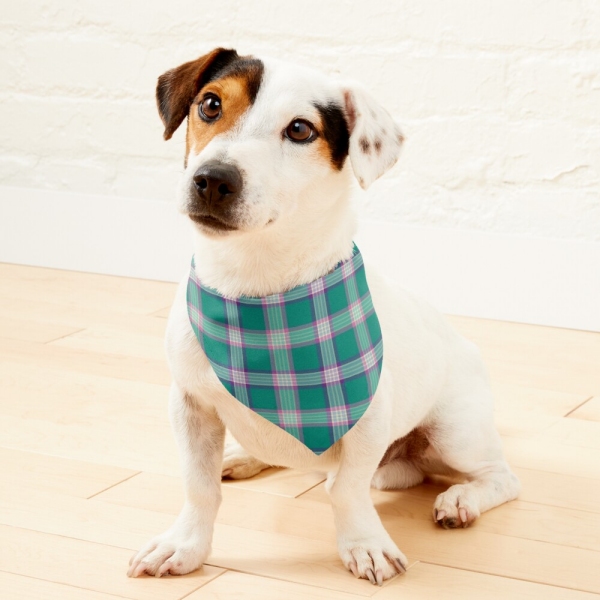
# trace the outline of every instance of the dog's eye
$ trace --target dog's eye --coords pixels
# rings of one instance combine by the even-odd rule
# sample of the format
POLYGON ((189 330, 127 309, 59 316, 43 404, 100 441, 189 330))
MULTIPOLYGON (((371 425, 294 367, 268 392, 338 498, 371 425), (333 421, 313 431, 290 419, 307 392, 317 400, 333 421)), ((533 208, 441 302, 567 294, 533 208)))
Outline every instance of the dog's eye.
POLYGON ((315 130, 310 122, 300 119, 294 119, 287 127, 284 133, 287 138, 294 142, 307 142, 312 140, 315 136, 315 130))
POLYGON ((222 110, 221 100, 215 94, 208 94, 202 101, 199 106, 199 116, 206 121, 215 121, 221 116, 222 110))

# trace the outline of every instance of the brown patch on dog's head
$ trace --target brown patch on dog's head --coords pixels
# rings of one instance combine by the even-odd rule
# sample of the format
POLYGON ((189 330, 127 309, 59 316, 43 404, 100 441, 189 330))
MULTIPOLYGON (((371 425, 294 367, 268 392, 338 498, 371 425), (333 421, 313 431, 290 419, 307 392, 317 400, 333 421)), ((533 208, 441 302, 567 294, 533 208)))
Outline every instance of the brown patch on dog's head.
POLYGON ((361 137, 359 141, 360 146, 362 151, 367 154, 371 153, 370 152, 370 144, 369 140, 365 137, 361 137))
POLYGON ((189 116, 187 140, 188 153, 191 147, 198 150, 205 146, 214 136, 232 127, 239 118, 254 101, 259 89, 263 71, 262 61, 248 57, 240 57, 235 50, 218 48, 208 54, 169 71, 159 77, 156 94, 159 113, 165 126, 164 138, 169 139, 187 116, 189 116), (222 103, 222 115, 219 119, 209 123, 202 121, 198 115, 198 106, 208 92, 218 95, 222 103))
POLYGON ((325 159, 330 161, 333 167, 337 170, 341 170, 348 155, 350 134, 347 121, 341 106, 333 102, 325 105, 319 104, 314 104, 320 116, 320 124, 319 128, 320 137, 317 141, 319 148, 325 159))
POLYGON ((252 104, 258 90, 258 86, 253 73, 246 72, 218 74, 217 78, 205 85, 195 99, 190 108, 186 143, 188 151, 192 150, 197 154, 217 135, 233 129, 252 104), (213 94, 221 100, 222 114, 220 118, 212 122, 207 122, 199 116, 199 110, 204 98, 209 94, 213 94))
POLYGON ((381 150, 382 143, 380 139, 376 139, 374 142, 374 146, 377 153, 378 154, 380 154, 381 150))

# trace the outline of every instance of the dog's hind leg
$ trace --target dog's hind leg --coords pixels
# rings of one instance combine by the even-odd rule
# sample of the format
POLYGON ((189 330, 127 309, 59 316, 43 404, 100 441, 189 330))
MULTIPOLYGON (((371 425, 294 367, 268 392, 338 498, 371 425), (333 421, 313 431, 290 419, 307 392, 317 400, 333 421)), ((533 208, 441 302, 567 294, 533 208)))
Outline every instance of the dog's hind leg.
POLYGON ((244 479, 252 477, 271 466, 248 454, 244 448, 236 441, 226 443, 223 457, 222 474, 222 478, 239 479, 244 479))
POLYGON ((423 481, 424 475, 422 471, 413 463, 407 460, 401 459, 396 459, 378 468, 371 481, 371 487, 382 490, 396 490, 405 489, 417 485, 423 481))
POLYGON ((517 478, 511 471, 504 457, 500 436, 493 425, 491 392, 480 389, 476 395, 459 401, 454 411, 445 413, 443 421, 438 423, 431 432, 430 441, 444 463, 454 470, 465 475, 467 482, 455 485, 439 495, 434 503, 433 514, 434 521, 445 528, 467 527, 482 513, 504 503, 516 498, 520 490, 520 484, 517 478), (482 405, 490 409, 481 411, 482 405))
POLYGON ((423 429, 417 427, 407 435, 394 441, 387 449, 371 482, 372 487, 378 489, 403 489, 414 486, 422 482, 424 477, 423 471, 420 467, 420 462, 429 446, 429 442, 423 429))

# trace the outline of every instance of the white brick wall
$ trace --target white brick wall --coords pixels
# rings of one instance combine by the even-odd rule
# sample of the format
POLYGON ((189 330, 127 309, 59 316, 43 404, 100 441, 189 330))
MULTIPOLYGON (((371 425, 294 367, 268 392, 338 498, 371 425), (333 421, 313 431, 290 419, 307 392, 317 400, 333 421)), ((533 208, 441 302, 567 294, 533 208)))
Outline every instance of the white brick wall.
POLYGON ((272 54, 364 81, 403 124, 408 140, 402 160, 388 177, 374 185, 365 198, 365 213, 370 219, 600 242, 600 2, 596 0, 371 0, 367 3, 347 0, 290 2, 282 0, 195 2, 179 0, 30 0, 10 3, 0 17, 0 185, 73 191, 167 201, 176 189, 183 151, 182 132, 165 144, 153 97, 156 77, 165 70, 219 45, 236 47, 241 53, 272 54))

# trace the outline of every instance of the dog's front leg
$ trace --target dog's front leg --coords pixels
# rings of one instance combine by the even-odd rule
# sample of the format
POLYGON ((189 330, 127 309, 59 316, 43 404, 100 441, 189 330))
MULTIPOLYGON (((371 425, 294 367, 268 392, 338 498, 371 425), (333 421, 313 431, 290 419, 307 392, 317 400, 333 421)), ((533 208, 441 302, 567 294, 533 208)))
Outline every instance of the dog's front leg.
POLYGON ((406 558, 393 541, 383 526, 370 497, 370 486, 372 477, 387 447, 387 437, 377 424, 377 419, 369 419, 366 414, 360 422, 344 436, 339 468, 336 474, 330 474, 327 484, 332 503, 336 528, 339 553, 345 566, 357 577, 368 579, 374 584, 381 585, 383 581, 405 571, 408 563, 406 558))
POLYGON ((134 578, 144 573, 159 576, 166 574, 179 575, 188 573, 200 567, 210 552, 215 518, 221 501, 220 484, 225 428, 215 412, 203 407, 192 398, 182 392, 172 383, 169 402, 171 420, 181 454, 185 491, 185 504, 172 527, 152 540, 132 558, 128 575, 134 578))

